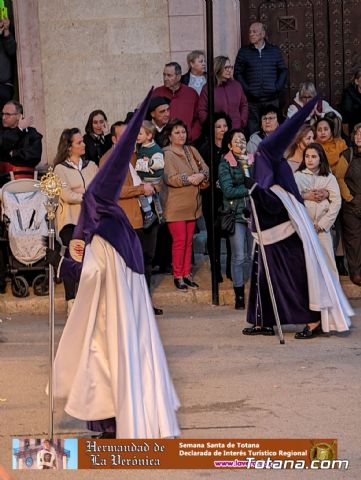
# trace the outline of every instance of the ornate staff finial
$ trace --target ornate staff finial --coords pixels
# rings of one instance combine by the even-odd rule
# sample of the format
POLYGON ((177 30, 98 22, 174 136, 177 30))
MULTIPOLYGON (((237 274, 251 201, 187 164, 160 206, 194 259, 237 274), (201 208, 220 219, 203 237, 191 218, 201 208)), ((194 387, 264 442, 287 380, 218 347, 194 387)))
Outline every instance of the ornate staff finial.
POLYGON ((37 185, 42 193, 46 196, 48 200, 46 204, 47 212, 48 216, 48 220, 55 220, 55 213, 59 202, 59 198, 62 188, 65 184, 61 180, 54 172, 53 167, 49 166, 47 174, 43 175, 40 181, 37 185))

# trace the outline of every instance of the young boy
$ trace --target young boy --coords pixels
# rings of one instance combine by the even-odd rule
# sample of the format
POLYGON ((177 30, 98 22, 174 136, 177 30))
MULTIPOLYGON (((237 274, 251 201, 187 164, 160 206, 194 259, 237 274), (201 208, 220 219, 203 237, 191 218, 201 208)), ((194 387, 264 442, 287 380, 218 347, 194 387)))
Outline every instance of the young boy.
MULTIPOLYGON (((137 173, 143 182, 148 182, 155 185, 160 183, 162 177, 164 172, 164 159, 162 150, 158 144, 154 140, 156 130, 151 121, 144 120, 137 138, 137 144, 136 148, 137 156, 137 161, 135 167, 137 173)), ((144 214, 144 222, 143 229, 151 228, 150 227, 158 217, 159 223, 164 223, 162 206, 160 201, 159 194, 155 193, 150 198, 143 195, 139 197, 142 211, 144 214), (151 201, 153 201, 155 209, 156 215, 152 212, 151 201)))

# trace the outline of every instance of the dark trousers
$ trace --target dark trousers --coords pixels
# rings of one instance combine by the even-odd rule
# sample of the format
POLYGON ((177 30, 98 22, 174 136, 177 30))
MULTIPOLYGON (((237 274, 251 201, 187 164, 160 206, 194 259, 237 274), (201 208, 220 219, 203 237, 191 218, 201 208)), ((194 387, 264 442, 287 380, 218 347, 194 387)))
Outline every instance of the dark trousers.
POLYGON ((14 94, 14 90, 12 86, 1 84, 0 85, 0 112, 2 111, 3 107, 8 101, 12 100, 14 94))
POLYGON ((249 109, 249 113, 247 127, 248 134, 249 136, 260 129, 261 120, 260 117, 260 111, 262 107, 266 105, 270 105, 275 106, 278 110, 279 106, 279 99, 263 102, 249 102, 248 105, 249 109))
POLYGON ((158 232, 156 243, 156 247, 154 255, 153 264, 155 266, 159 266, 160 272, 164 271, 170 268, 172 263, 172 239, 167 225, 165 223, 159 227, 158 232))
POLYGON ((136 229, 136 231, 140 240, 142 247, 144 259, 144 266, 146 281, 150 291, 151 283, 152 265, 156 247, 158 229, 159 227, 158 223, 151 225, 151 227, 145 230, 141 229, 136 229))
POLYGON ((347 260, 349 274, 353 276, 361 275, 361 218, 358 218, 353 210, 353 206, 344 202, 342 208, 342 213, 343 239, 345 252, 347 260))
MULTIPOLYGON (((73 280, 64 278, 63 280, 65 293, 65 297, 66 301, 74 299, 76 295, 77 288, 77 284, 73 280)), ((72 238, 75 227, 75 225, 67 224, 62 229, 59 233, 61 239, 64 246, 69 247, 70 241, 72 238)), ((65 256, 69 258, 69 250, 67 249, 65 256)))

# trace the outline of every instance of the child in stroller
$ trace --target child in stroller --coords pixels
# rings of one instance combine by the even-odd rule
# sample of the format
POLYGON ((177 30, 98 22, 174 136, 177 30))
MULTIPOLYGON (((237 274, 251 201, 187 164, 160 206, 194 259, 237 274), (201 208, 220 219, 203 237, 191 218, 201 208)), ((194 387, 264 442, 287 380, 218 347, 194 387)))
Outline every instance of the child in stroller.
POLYGON ((35 179, 19 179, 7 183, 2 187, 0 196, 1 202, 1 220, 3 224, 3 232, 1 243, 7 247, 1 251, 6 250, 8 265, 5 272, 0 272, 1 278, 11 277, 11 285, 13 296, 24 297, 29 294, 29 281, 31 280, 34 293, 38 295, 46 295, 48 291, 48 281, 47 268, 45 260, 46 249, 42 241, 42 236, 47 236, 48 232, 46 217, 45 198, 36 185, 35 179))

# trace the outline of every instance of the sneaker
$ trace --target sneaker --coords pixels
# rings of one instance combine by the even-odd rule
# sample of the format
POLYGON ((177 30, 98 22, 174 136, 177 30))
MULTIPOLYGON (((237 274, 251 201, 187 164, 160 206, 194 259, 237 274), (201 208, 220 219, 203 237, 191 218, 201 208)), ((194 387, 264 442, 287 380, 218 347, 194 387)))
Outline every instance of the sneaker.
POLYGON ((188 288, 183 279, 184 278, 174 278, 174 284, 177 289, 183 291, 187 291, 188 289, 188 288))
POLYGON ((192 276, 191 275, 187 275, 189 276, 183 278, 183 281, 186 286, 192 289, 198 289, 199 287, 199 285, 192 280, 192 276))
POLYGON ((144 218, 143 225, 143 229, 145 230, 151 227, 156 220, 157 220, 157 216, 152 212, 151 211, 149 215, 147 214, 144 218))

